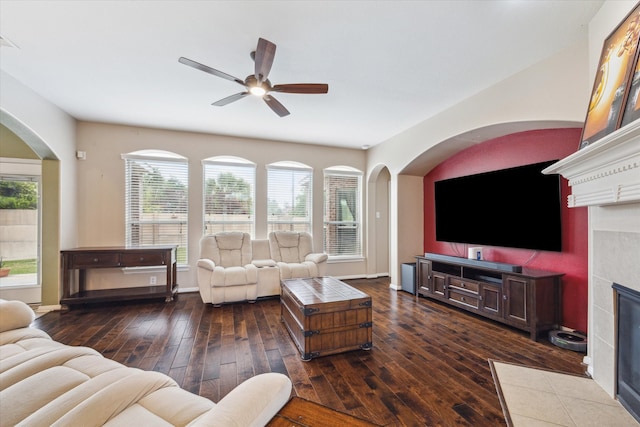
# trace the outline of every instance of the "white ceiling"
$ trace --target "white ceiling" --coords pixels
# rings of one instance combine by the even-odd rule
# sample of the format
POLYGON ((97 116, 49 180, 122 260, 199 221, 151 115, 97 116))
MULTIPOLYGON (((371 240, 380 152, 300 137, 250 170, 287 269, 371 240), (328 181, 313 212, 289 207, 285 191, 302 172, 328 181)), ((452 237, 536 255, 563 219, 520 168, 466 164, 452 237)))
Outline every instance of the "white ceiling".
POLYGON ((0 68, 77 119, 210 133, 359 148, 381 142, 585 37, 588 23, 603 1, 556 0, 450 1, 28 1, 0 0, 0 35, 18 47, 0 47, 0 68), (261 36, 278 45, 270 77, 272 83, 329 83, 328 95, 275 94, 292 114, 281 119, 257 98, 249 97, 220 108, 210 103, 243 90, 238 84, 177 63, 181 55, 242 79, 254 72, 250 54, 261 36))

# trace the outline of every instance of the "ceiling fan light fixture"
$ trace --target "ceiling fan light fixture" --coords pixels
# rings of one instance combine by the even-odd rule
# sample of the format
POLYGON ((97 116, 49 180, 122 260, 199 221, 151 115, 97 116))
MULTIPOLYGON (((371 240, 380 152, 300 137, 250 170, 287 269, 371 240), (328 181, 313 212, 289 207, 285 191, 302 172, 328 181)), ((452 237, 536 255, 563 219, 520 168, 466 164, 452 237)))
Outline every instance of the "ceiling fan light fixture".
POLYGON ((263 97, 266 93, 267 92, 263 87, 259 86, 253 86, 249 88, 249 92, 253 95, 257 96, 258 97, 263 97))

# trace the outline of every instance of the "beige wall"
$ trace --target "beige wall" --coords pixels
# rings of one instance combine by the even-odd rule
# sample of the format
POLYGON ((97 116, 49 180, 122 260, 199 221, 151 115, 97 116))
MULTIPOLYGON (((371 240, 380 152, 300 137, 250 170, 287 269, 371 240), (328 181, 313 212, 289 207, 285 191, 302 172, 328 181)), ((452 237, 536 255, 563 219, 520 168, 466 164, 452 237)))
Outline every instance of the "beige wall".
POLYGON ((368 174, 381 163, 388 167, 392 177, 391 196, 391 287, 400 287, 400 263, 409 261, 410 255, 420 254, 423 248, 422 177, 431 169, 452 154, 488 139, 524 130, 557 127, 579 127, 583 122, 590 91, 588 76, 588 49, 586 33, 585 40, 475 95, 431 118, 368 150, 368 174), (418 180, 398 178, 404 175, 418 177, 418 180), (416 211, 408 212, 408 206, 413 206, 416 211))
POLYGON ((0 158, 40 159, 35 152, 21 139, 4 125, 0 125, 0 158))
MULTIPOLYGON (((339 165, 349 166, 365 172, 366 168, 366 153, 360 150, 332 148, 314 145, 238 138, 223 136, 87 122, 79 122, 77 128, 77 149, 86 152, 86 160, 76 160, 78 175, 78 246, 124 245, 125 241, 124 217, 125 213, 124 198, 125 179, 123 154, 146 149, 157 149, 173 152, 189 159, 189 256, 190 269, 179 272, 179 282, 183 288, 196 286, 195 263, 198 257, 198 243, 202 233, 202 160, 210 157, 224 155, 241 157, 257 164, 256 177, 256 238, 267 238, 266 211, 266 165, 280 161, 294 161, 306 164, 313 168, 313 235, 322 236, 323 206, 323 170, 328 167, 339 165)), ((101 287, 118 275, 118 283, 125 285, 146 284, 147 276, 106 272, 93 272, 89 287, 101 287)), ((328 274, 340 277, 363 276, 366 272, 366 261, 361 260, 353 262, 329 263, 328 274)), ((315 250, 322 251, 322 239, 314 239, 315 250)))

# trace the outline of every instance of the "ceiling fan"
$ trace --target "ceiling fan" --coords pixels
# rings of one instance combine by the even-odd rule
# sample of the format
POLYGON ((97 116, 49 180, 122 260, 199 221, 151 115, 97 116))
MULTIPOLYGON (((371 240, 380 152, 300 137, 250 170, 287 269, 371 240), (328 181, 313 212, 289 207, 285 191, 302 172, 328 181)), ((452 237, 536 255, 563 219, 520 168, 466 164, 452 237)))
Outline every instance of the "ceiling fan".
POLYGON ((254 73, 248 76, 243 80, 184 57, 179 57, 179 62, 200 70, 237 83, 245 87, 245 91, 226 97, 211 104, 217 106, 223 106, 243 98, 250 94, 261 97, 272 110, 281 117, 291 114, 285 107, 269 93, 274 92, 304 94, 324 94, 328 92, 328 84, 305 83, 274 85, 268 80, 268 75, 272 66, 276 49, 275 44, 263 38, 259 38, 256 50, 250 53, 255 65, 254 73))

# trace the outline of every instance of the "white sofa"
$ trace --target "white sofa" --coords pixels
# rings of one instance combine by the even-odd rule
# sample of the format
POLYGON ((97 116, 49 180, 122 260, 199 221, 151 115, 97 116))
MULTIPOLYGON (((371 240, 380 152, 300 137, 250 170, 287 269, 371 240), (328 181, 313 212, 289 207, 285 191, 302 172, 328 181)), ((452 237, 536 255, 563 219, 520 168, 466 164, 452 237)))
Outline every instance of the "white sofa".
POLYGON ((85 347, 73 347, 54 341, 44 332, 29 326, 34 318, 34 313, 27 305, 18 301, 0 301, 0 426, 7 426, 193 426, 219 426, 232 427, 265 425, 289 399, 292 387, 291 381, 284 375, 276 373, 261 374, 251 378, 238 386, 217 403, 180 388, 174 380, 164 374, 127 367, 104 357, 95 350, 85 347))
POLYGON ((279 239, 282 243, 282 248, 275 237, 270 235, 269 239, 252 239, 250 249, 244 244, 240 245, 239 232, 227 232, 202 236, 200 243, 200 258, 197 262, 197 277, 199 289, 203 302, 218 305, 229 302, 246 301, 254 302, 258 298, 280 295, 280 280, 294 278, 324 276, 326 271, 327 255, 323 253, 311 253, 312 242, 310 233, 284 232, 284 236, 279 239), (230 241, 224 246, 230 250, 227 261, 223 261, 217 248, 221 236, 230 241), (226 278, 225 267, 232 264, 239 268, 234 271, 228 271, 235 276, 226 278), (252 273, 247 275, 246 271, 256 271, 255 282, 252 273))

